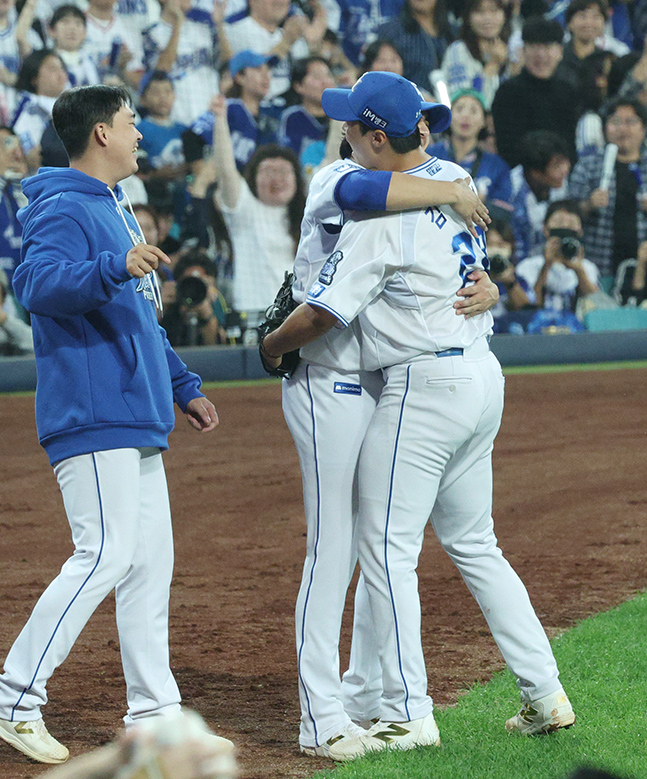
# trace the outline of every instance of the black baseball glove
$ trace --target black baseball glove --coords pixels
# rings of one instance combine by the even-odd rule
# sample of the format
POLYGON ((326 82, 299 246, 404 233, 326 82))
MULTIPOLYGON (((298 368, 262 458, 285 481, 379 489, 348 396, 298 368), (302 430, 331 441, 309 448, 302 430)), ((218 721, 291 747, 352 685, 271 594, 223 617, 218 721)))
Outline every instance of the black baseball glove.
POLYGON ((259 350, 261 361, 266 372, 273 376, 290 379, 296 370, 300 361, 299 351, 295 350, 283 355, 281 364, 277 367, 270 366, 265 358, 263 346, 264 339, 267 334, 277 329, 297 306, 292 297, 292 287, 295 274, 286 272, 284 281, 278 292, 273 303, 265 312, 265 318, 258 328, 259 342, 259 350))

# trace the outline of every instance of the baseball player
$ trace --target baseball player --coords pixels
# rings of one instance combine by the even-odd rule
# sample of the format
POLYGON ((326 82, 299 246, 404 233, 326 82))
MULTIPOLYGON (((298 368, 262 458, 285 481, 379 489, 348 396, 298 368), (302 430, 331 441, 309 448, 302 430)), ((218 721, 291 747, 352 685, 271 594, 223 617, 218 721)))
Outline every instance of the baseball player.
POLYGON ((156 247, 144 244, 136 219, 122 208, 119 181, 136 172, 139 135, 126 89, 92 85, 65 92, 54 105, 53 122, 71 161, 69 169, 45 168, 22 185, 30 204, 19 213, 23 226, 22 260, 13 277, 14 294, 31 314, 38 372, 36 415, 39 438, 48 455, 61 490, 76 550, 38 601, 26 625, 10 649, 0 680, 0 737, 31 758, 48 764, 65 762, 69 751, 46 731, 40 709, 47 701, 46 685, 54 670, 64 661, 92 613, 111 590, 115 589, 117 623, 128 700, 126 726, 150 717, 180 712, 180 694, 169 665, 168 604, 173 562, 173 543, 168 494, 161 454, 174 424, 174 400, 195 429, 208 433, 219 423, 215 407, 200 393, 200 379, 177 358, 157 321, 155 303, 160 301, 154 270, 169 259, 156 247))
MULTIPOLYGON (((361 339, 361 367, 368 371, 381 369, 386 382, 363 443, 359 463, 359 515, 357 526, 359 557, 368 595, 382 671, 383 689, 379 721, 365 732, 350 733, 328 745, 328 756, 344 761, 391 744, 404 749, 439 743, 420 639, 420 610, 415 569, 428 519, 480 605, 501 652, 516 677, 523 703, 521 711, 506 723, 507 729, 529 734, 571 726, 576 718, 558 679, 558 671, 546 636, 533 610, 524 587, 497 547, 491 515, 491 452, 503 408, 503 379, 498 362, 488 349, 492 320, 488 312, 469 318, 455 316, 456 290, 475 269, 487 269, 484 237, 471 235, 449 207, 439 206, 422 211, 349 221, 305 300, 278 330, 264 338, 265 355, 274 357, 329 336, 334 326, 349 328, 357 321, 361 339)), ((327 90, 322 101, 328 115, 348 123, 346 137, 359 164, 383 170, 407 170, 410 174, 444 180, 457 176, 457 166, 429 156, 420 149, 417 129, 420 101, 417 89, 403 79, 387 86, 378 79, 366 83, 352 90, 327 90)))
MULTIPOLYGON (((300 746, 306 754, 328 756, 329 745, 359 731, 351 725, 378 715, 381 690, 380 673, 366 623, 366 603, 361 582, 357 591, 352 659, 342 692, 340 684, 338 648, 340 627, 348 585, 357 559, 353 536, 355 470, 360 446, 383 384, 380 372, 359 372, 359 347, 351 327, 302 352, 303 363, 292 380, 283 383, 283 409, 300 457, 308 533, 306 557, 296 611, 296 634, 301 710, 300 746)), ((311 183, 295 265, 294 298, 300 302, 319 275, 324 259, 334 250, 346 209, 379 210, 411 207, 433 203, 451 203, 466 220, 465 229, 473 229, 472 216, 481 224, 486 213, 475 196, 462 182, 413 180, 404 174, 366 170, 350 159, 334 163, 316 174, 311 183)), ((495 304, 488 277, 466 292, 460 312, 465 316, 495 304)), ((428 110, 433 131, 440 131, 449 121, 449 110, 442 105, 426 104, 419 97, 420 107, 428 110)))

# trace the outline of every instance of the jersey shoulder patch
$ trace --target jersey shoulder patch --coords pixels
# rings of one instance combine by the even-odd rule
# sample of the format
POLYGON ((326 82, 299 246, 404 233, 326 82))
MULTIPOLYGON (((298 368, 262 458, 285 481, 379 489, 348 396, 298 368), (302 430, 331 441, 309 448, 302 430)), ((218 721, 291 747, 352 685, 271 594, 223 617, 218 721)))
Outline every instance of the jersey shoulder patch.
POLYGON ((331 284, 338 265, 343 258, 343 252, 338 250, 337 250, 326 260, 320 271, 319 280, 320 283, 327 286, 331 284))

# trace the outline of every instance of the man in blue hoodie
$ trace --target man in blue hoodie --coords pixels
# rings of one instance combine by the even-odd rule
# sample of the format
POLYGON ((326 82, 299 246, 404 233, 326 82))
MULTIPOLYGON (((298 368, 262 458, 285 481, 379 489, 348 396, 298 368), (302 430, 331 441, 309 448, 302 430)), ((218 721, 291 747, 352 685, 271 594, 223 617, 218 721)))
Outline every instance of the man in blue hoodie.
POLYGON ((46 449, 61 490, 76 550, 36 604, 30 618, 8 653, 0 680, 0 737, 33 759, 47 763, 65 762, 69 751, 47 732, 39 709, 47 702, 46 683, 68 654, 94 610, 114 588, 116 597, 116 615, 127 693, 126 727, 141 719, 179 712, 181 696, 169 666, 168 605, 173 562, 173 544, 168 494, 161 454, 174 424, 174 400, 195 429, 208 433, 219 424, 215 406, 200 393, 200 377, 190 372, 173 351, 157 321, 155 305, 160 299, 154 270, 169 258, 156 247, 145 244, 134 216, 123 211, 119 181, 137 171, 136 151, 141 138, 125 89, 93 85, 65 92, 54 105, 53 122, 71 161, 70 168, 43 168, 23 185, 29 204, 19 213, 23 228, 22 257, 12 279, 17 300, 31 313, 37 365, 36 419, 40 443, 46 449))

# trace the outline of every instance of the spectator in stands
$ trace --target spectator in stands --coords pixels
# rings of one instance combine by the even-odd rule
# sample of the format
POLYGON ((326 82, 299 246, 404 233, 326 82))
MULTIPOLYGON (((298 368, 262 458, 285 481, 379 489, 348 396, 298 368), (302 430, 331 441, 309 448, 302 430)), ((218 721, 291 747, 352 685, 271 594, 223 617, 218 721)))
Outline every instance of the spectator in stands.
POLYGON ((329 22, 329 27, 339 33, 345 54, 354 65, 361 64, 364 49, 367 41, 374 38, 380 26, 399 14, 403 8, 404 0, 352 0, 337 0, 335 5, 339 5, 339 19, 332 19, 332 12, 329 22))
POLYGON ((31 327, 16 315, 15 310, 10 304, 8 281, 5 273, 0 268, 0 356, 15 356, 33 353, 33 339, 31 327))
POLYGON ((512 168, 520 163, 519 142, 531 130, 550 130, 559 134, 567 145, 569 159, 575 160, 575 130, 577 122, 578 97, 574 88, 558 76, 556 72, 562 57, 562 43, 563 31, 558 22, 539 17, 527 20, 523 29, 523 53, 525 65, 520 74, 504 82, 497 91, 492 106, 492 111, 499 153, 512 168))
POLYGON ((431 72, 440 68, 444 54, 451 39, 451 34, 445 0, 406 0, 404 7, 398 16, 386 22, 377 29, 377 37, 391 41, 402 55, 404 64, 404 77, 416 83, 421 89, 435 91, 430 76, 431 72))
POLYGON ((124 42, 129 39, 126 26, 114 11, 116 0, 89 0, 86 16, 86 38, 85 47, 97 68, 103 82, 122 83, 137 90, 143 73, 142 51, 140 43, 137 39, 130 39, 132 46, 138 45, 132 49, 124 42))
MULTIPOLYGON (((270 90, 271 74, 267 57, 245 49, 230 59, 229 68, 234 82, 227 92, 227 118, 233 144, 237 167, 241 173, 257 146, 276 142, 279 119, 278 111, 264 100, 270 90)), ((214 114, 210 106, 209 110, 200 116, 193 124, 190 131, 183 135, 185 157, 190 164, 203 159, 207 149, 212 147, 214 120, 214 114)))
POLYGON ((443 159, 455 162, 465 169, 472 177, 482 200, 487 201, 507 210, 512 210, 512 191, 509 168, 506 162, 499 156, 483 150, 479 144, 480 135, 485 127, 485 104, 481 94, 471 89, 458 91, 452 98, 452 122, 448 132, 448 137, 429 147, 428 153, 443 159))
POLYGON ((147 71, 158 70, 167 72, 174 83, 176 95, 173 118, 189 125, 208 109, 211 98, 218 92, 218 78, 217 67, 219 58, 230 60, 231 53, 225 32, 222 4, 216 0, 213 6, 212 20, 209 24, 197 10, 191 8, 191 0, 163 0, 161 19, 144 32, 144 58, 147 71))
POLYGON ((52 109, 57 97, 64 91, 67 85, 67 72, 61 58, 51 50, 41 49, 33 52, 25 58, 20 68, 16 85, 18 93, 18 105, 14 114, 13 127, 20 140, 30 171, 34 171, 41 165, 41 153, 40 144, 43 133, 51 118, 52 109))
POLYGON ((27 204, 21 190, 20 183, 27 173, 27 165, 20 142, 13 129, 5 126, 0 127, 0 270, 4 273, 6 290, 11 293, 11 283, 14 271, 20 261, 22 227, 17 217, 18 209, 27 204))
POLYGON ((314 15, 312 20, 300 13, 290 14, 290 0, 249 0, 249 15, 227 26, 227 33, 233 55, 248 48, 259 54, 275 58, 272 68, 272 79, 268 98, 274 98, 286 92, 290 86, 289 58, 298 59, 306 57, 321 46, 327 27, 327 16, 320 2, 314 3, 314 15))
POLYGON ((222 344, 226 343, 225 325, 227 306, 217 287, 217 265, 200 249, 190 251, 177 262, 174 269, 175 288, 175 300, 167 306, 161 323, 167 332, 171 346, 196 346, 222 344))
POLYGON ((564 199, 567 194, 567 178, 571 169, 567 145, 562 137, 549 131, 540 130, 527 133, 519 147, 519 165, 511 171, 513 212, 512 221, 518 258, 522 259, 540 252, 544 241, 544 227, 547 210, 551 201, 564 199))
MULTIPOLYGON (((123 24, 126 34, 124 42, 131 51, 140 51, 142 47, 143 32, 159 20, 161 13, 161 7, 158 0, 117 0, 115 11, 116 15, 123 24)), ((55 3, 62 0, 54 0, 55 3)))
POLYGON ((609 105, 605 120, 605 133, 607 141, 618 146, 618 153, 608 189, 600 187, 604 155, 604 150, 582 157, 574 168, 569 185, 569 195, 579 201, 584 219, 584 243, 587 257, 595 263, 603 277, 612 277, 623 260, 637 257, 639 245, 647 239, 647 147, 644 143, 647 123, 647 110, 636 101, 619 98, 609 105))
POLYGON ((31 29, 34 13, 35 0, 25 3, 19 17, 16 13, 15 0, 1 0, 0 5, 0 83, 10 87, 15 85, 21 60, 28 56, 34 48, 41 48, 42 43, 31 29))
POLYGON ((574 311, 578 299, 598 291, 599 274, 595 264, 584 258, 584 248, 582 242, 583 228, 578 204, 574 201, 564 200, 551 203, 547 210, 544 225, 545 242, 543 253, 522 260, 516 267, 516 277, 525 284, 529 291, 529 299, 539 307, 556 311, 574 311))
POLYGON ((335 83, 326 60, 316 55, 296 62, 293 67, 291 86, 299 100, 299 104, 289 107, 283 112, 279 129, 279 143, 293 150, 303 165, 303 156, 307 149, 310 154, 308 163, 314 166, 318 165, 325 153, 325 142, 330 121, 321 107, 321 99, 324 89, 334 87, 335 83), (315 157, 311 157, 314 151, 315 157), (312 150, 313 145, 317 148, 312 150))
POLYGON ((582 67, 592 55, 599 51, 608 51, 618 57, 623 56, 629 53, 629 48, 623 43, 610 36, 605 34, 605 26, 610 14, 610 10, 607 0, 571 0, 566 11, 566 19, 567 27, 571 37, 564 45, 563 58, 560 68, 560 75, 565 78, 577 89, 581 89, 582 81, 582 67))
POLYGON ((137 125, 142 137, 138 147, 146 154, 147 163, 150 168, 150 176, 162 178, 183 184, 188 169, 183 155, 182 136, 187 129, 186 125, 171 119, 175 100, 175 90, 170 76, 165 71, 153 71, 145 80, 145 84, 140 100, 140 107, 145 110, 145 118, 137 125))
POLYGON ((607 99, 609 76, 615 57, 611 52, 597 50, 587 57, 580 67, 580 85, 579 89, 581 114, 576 129, 576 149, 578 157, 601 150, 605 145, 603 121, 600 112, 607 99))
POLYGON ((502 80, 507 76, 508 60, 507 42, 510 34, 509 21, 510 5, 501 0, 468 0, 464 8, 460 39, 450 44, 444 57, 442 66, 443 78, 450 94, 462 89, 474 89, 483 95, 486 110, 490 109, 495 94, 502 80))
POLYGON ((631 99, 638 99, 643 105, 647 104, 647 38, 641 52, 632 52, 618 59, 614 64, 609 75, 609 94, 613 97, 621 97, 631 99))
POLYGON ((395 73, 399 75, 403 75, 404 66, 402 56, 394 44, 387 40, 383 39, 378 39, 367 45, 360 62, 361 70, 359 75, 371 71, 379 71, 395 73))
POLYGON ((54 51, 62 60, 67 72, 69 83, 71 87, 101 84, 101 80, 95 63, 84 48, 86 36, 86 19, 85 15, 78 6, 66 4, 58 7, 52 16, 49 26, 49 34, 54 44, 54 51))
POLYGON ((530 291, 525 280, 517 277, 515 267, 516 256, 514 238, 507 213, 493 208, 490 212, 492 221, 488 227, 487 238, 488 257, 490 264, 489 272, 492 279, 497 285, 500 297, 492 311, 495 332, 524 332, 524 322, 530 321, 530 312, 536 307, 530 302, 530 291), (512 323, 518 323, 520 327, 514 327, 512 323), (522 310, 525 315, 517 315, 522 310))
POLYGON ((214 106, 216 117, 214 140, 214 157, 217 168, 218 186, 216 193, 216 204, 222 211, 233 245, 233 302, 235 310, 247 313, 248 327, 253 328, 258 324, 283 280, 285 271, 291 269, 298 241, 305 200, 304 188, 297 158, 291 150, 273 145, 258 148, 248 164, 244 178, 237 170, 227 122, 225 101, 222 97, 214 106))

